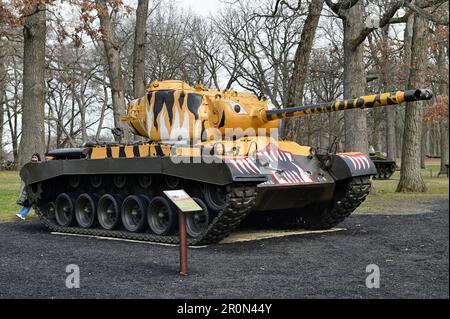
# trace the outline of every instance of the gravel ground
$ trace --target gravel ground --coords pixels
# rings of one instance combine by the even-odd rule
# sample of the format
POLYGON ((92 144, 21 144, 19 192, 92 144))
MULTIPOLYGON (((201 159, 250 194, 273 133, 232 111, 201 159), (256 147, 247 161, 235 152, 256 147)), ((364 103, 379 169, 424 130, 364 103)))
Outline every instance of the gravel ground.
POLYGON ((348 230, 331 233, 295 236, 240 243, 209 246, 205 248, 189 249, 189 277, 178 276, 178 248, 165 246, 68 236, 52 235, 38 221, 0 224, 0 298, 449 298, 449 216, 449 203, 447 199, 434 201, 431 206, 433 212, 419 215, 354 215, 340 225, 348 230), (65 285, 67 264, 79 265, 81 281, 79 289, 67 289, 65 285), (368 264, 377 264, 380 269, 380 289, 367 289, 365 283, 368 264))

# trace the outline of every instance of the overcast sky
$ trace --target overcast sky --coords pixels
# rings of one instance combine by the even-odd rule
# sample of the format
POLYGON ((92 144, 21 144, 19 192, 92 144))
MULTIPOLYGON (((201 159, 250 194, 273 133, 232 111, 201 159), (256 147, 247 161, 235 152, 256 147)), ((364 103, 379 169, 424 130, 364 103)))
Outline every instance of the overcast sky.
POLYGON ((186 8, 191 8, 193 12, 200 14, 204 16, 208 16, 215 11, 221 6, 221 4, 220 0, 176 0, 174 2, 186 8))

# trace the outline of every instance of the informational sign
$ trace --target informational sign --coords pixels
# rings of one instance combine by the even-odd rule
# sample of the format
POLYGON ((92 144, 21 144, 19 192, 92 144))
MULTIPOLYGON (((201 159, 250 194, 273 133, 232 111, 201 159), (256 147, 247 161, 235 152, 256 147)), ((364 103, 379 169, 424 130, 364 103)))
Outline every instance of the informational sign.
POLYGON ((172 190, 168 191, 163 191, 164 194, 183 212, 203 211, 202 210, 202 208, 183 190, 172 190))

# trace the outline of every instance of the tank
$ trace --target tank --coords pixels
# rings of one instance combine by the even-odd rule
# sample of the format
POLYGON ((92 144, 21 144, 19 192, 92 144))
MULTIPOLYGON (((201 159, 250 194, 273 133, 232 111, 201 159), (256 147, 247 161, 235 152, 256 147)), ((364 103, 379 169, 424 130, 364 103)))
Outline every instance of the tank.
POLYGON ((395 171, 397 167, 396 163, 393 159, 389 158, 388 157, 386 153, 378 151, 371 149, 369 153, 370 158, 374 164, 377 170, 377 174, 372 178, 382 180, 389 180, 392 175, 395 171))
POLYGON ((183 189, 198 203, 202 211, 187 214, 188 244, 197 245, 217 243, 229 235, 247 217, 274 222, 280 221, 292 228, 329 229, 339 224, 361 204, 369 193, 372 177, 377 174, 375 166, 368 156, 360 152, 338 153, 331 149, 325 152, 290 141, 278 140, 276 133, 281 119, 358 108, 362 109, 431 98, 432 92, 426 89, 377 94, 351 99, 274 110, 265 98, 246 92, 239 93, 232 90, 219 91, 207 89, 200 85, 192 87, 181 81, 155 81, 149 87, 145 96, 129 103, 126 116, 121 117, 134 133, 149 141, 123 142, 90 142, 78 148, 52 150, 47 154, 54 160, 25 164, 19 174, 27 186, 27 195, 41 221, 52 231, 177 244, 177 210, 163 194, 164 190, 183 189))

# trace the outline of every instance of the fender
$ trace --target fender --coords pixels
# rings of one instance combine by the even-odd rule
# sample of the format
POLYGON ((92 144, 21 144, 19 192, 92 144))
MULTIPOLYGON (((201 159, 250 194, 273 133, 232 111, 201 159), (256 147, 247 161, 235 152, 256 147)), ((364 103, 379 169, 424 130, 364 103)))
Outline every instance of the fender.
POLYGON ((363 153, 357 152, 352 152, 350 153, 340 153, 333 155, 331 161, 332 165, 329 171, 330 173, 336 181, 346 179, 351 177, 364 176, 372 176, 378 174, 375 166, 371 159, 363 153))
POLYGON ((235 182, 265 182, 267 179, 265 175, 257 174, 240 174, 235 170, 231 164, 222 162, 214 163, 204 163, 200 157, 197 161, 193 158, 181 159, 179 163, 174 163, 170 157, 144 157, 140 158, 125 158, 85 159, 55 160, 37 163, 28 163, 24 165, 20 172, 21 179, 28 185, 40 182, 61 176, 76 175, 93 175, 100 174, 104 175, 125 174, 160 174, 174 176, 181 178, 219 185, 225 185, 235 182))

